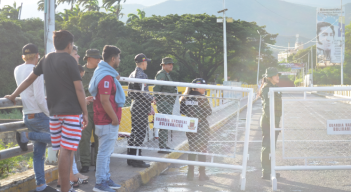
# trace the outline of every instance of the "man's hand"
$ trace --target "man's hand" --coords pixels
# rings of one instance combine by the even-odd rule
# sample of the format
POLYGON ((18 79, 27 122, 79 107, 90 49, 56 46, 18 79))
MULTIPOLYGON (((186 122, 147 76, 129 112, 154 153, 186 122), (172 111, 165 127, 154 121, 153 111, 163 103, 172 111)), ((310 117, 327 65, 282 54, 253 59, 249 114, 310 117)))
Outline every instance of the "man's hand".
POLYGON ((85 98, 87 105, 91 104, 93 102, 94 98, 93 96, 89 96, 85 98))
POLYGON ((119 119, 117 118, 111 121, 113 122, 111 124, 115 126, 119 125, 119 119))
POLYGON ((82 130, 83 130, 87 127, 88 123, 88 114, 83 114, 82 130))
POLYGON ((5 96, 4 97, 4 98, 9 99, 11 101, 12 101, 13 104, 16 105, 16 99, 15 101, 16 97, 14 97, 11 95, 7 95, 5 96))

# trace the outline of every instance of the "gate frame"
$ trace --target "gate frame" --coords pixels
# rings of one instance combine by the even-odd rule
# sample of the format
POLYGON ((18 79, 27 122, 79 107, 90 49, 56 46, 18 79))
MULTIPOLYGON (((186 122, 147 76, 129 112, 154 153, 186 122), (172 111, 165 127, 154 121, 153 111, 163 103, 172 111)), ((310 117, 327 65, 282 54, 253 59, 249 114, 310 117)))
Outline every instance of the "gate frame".
POLYGON ((130 82, 151 84, 160 85, 186 87, 196 88, 213 89, 227 91, 232 91, 243 92, 248 93, 247 110, 245 128, 245 136, 243 154, 242 161, 242 165, 229 165, 217 163, 206 162, 202 162, 183 160, 164 158, 157 157, 135 156, 123 154, 118 154, 114 153, 110 156, 113 157, 122 158, 126 159, 141 160, 161 162, 169 163, 182 164, 192 165, 199 166, 216 167, 234 169, 241 170, 240 181, 240 186, 241 190, 245 190, 246 181, 246 177, 247 163, 249 156, 248 151, 250 127, 251 122, 252 106, 254 94, 252 88, 246 88, 226 86, 209 85, 188 83, 176 82, 167 81, 151 80, 132 78, 122 77, 118 80, 121 82, 130 82))
MULTIPOLYGON (((271 139, 275 137, 275 131, 282 131, 282 128, 275 128, 275 122, 274 99, 274 92, 299 92, 303 93, 305 100, 306 98, 306 92, 321 91, 350 91, 351 87, 291 87, 289 88, 269 88, 270 110, 270 148, 271 170, 271 178, 272 190, 275 191, 277 190, 277 185, 276 170, 280 171, 291 170, 340 170, 351 169, 351 165, 326 166, 276 166, 276 160, 275 139, 271 139)), ((347 100, 346 98, 342 100, 347 100)))

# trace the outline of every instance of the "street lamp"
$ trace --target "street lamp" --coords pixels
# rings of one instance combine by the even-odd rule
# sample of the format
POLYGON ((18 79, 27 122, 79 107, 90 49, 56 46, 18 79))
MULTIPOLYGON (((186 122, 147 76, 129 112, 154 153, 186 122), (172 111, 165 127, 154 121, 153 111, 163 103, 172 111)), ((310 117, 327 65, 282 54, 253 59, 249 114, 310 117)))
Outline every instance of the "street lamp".
MULTIPOLYGON (((257 76, 257 84, 258 86, 259 72, 259 67, 261 58, 260 53, 261 46, 262 36, 258 30, 257 31, 260 36, 259 51, 258 63, 257 76)), ((263 35, 263 39, 265 36, 267 35, 263 35)))
POLYGON ((223 0, 223 10, 218 11, 218 13, 224 12, 223 13, 223 41, 224 57, 224 81, 225 81, 229 80, 227 78, 228 75, 227 74, 227 47, 226 30, 226 18, 225 13, 228 9, 225 8, 225 0, 223 0))

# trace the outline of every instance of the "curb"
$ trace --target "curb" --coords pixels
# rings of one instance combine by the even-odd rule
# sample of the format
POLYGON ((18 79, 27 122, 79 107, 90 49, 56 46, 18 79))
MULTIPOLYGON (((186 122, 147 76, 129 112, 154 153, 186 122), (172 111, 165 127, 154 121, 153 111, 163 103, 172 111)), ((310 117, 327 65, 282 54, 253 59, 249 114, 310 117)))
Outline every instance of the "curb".
MULTIPOLYGON (((0 191, 9 192, 26 192, 37 189, 36 188, 36 182, 34 172, 33 170, 29 170, 22 173, 16 174, 9 177, 5 179, 1 180, 0 187, 0 191)), ((58 179, 58 171, 57 166, 52 166, 48 165, 46 166, 45 167, 45 178, 47 183, 49 183, 58 179)))
MULTIPOLYGON (((121 183, 122 188, 118 189, 117 192, 133 192, 137 190, 141 185, 146 184, 153 178, 159 175, 169 167, 171 163, 153 162, 152 162, 150 167, 144 170, 139 172, 139 174, 130 179, 127 180, 121 183)), ((169 154, 164 156, 164 158, 177 159, 182 155, 184 154, 182 153, 177 152, 173 152, 169 154)), ((181 150, 188 149, 188 143, 189 142, 185 141, 184 142, 177 146, 176 148, 181 150)), ((215 123, 211 128, 211 130, 218 130, 220 127, 219 123, 215 123)), ((227 122, 227 119, 229 119, 237 115, 237 111, 231 115, 221 122, 227 122)), ((239 112, 241 112, 247 108, 247 105, 246 105, 239 109, 239 112)), ((255 98, 252 103, 254 103, 260 98, 255 98)))
MULTIPOLYGON (((121 183, 122 188, 118 189, 117 192, 133 192, 137 190, 141 185, 146 184, 153 178, 159 175, 169 167, 171 163, 152 162, 150 167, 140 172, 133 177, 121 183)), ((13 175, 8 178, 1 180, 0 187, 0 191, 7 192, 26 192, 30 191, 35 190, 36 186, 35 176, 33 170, 29 170, 22 173, 13 175)), ((45 168, 45 178, 47 183, 53 182, 58 179, 58 170, 57 166, 46 165, 45 168)), ((173 152, 172 153, 165 155, 164 158, 177 159, 184 153, 173 152)), ((176 147, 176 149, 181 150, 188 150, 188 142, 185 141, 176 147)), ((236 116, 237 111, 223 120, 222 119, 221 123, 226 122, 231 118, 236 116)), ((210 129, 216 131, 221 127, 219 123, 215 123, 210 129)), ((238 110, 241 112, 247 108, 247 104, 238 110)), ((253 100, 253 103, 259 99, 257 98, 253 100)))

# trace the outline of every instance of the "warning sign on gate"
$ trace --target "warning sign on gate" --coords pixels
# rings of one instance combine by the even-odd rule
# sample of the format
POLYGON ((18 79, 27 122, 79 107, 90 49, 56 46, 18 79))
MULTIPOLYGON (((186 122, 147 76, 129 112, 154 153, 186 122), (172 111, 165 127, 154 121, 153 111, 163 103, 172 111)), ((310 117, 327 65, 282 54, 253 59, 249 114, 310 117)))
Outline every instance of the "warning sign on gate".
POLYGON ((351 134, 351 120, 327 120, 327 134, 330 135, 346 135, 351 134))
POLYGON ((156 113, 154 119, 154 128, 163 129, 173 130, 177 131, 192 132, 197 132, 198 120, 197 118, 183 117, 184 116, 169 115, 156 113))

